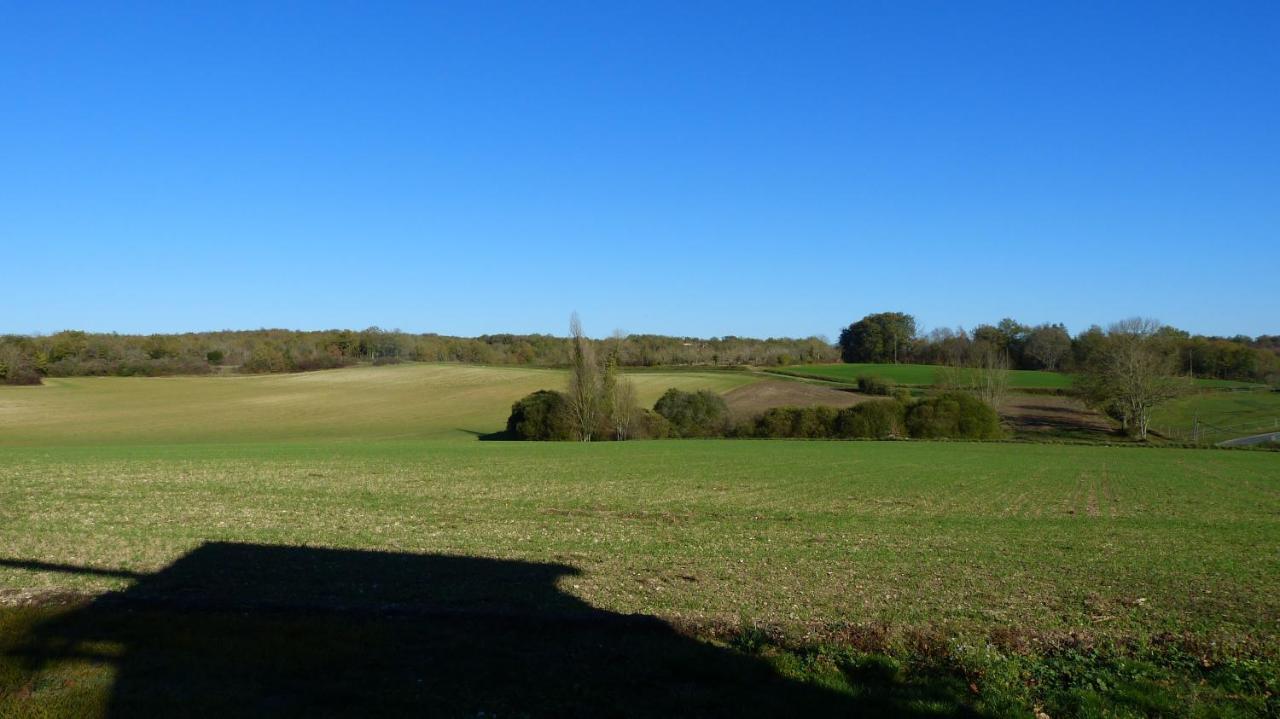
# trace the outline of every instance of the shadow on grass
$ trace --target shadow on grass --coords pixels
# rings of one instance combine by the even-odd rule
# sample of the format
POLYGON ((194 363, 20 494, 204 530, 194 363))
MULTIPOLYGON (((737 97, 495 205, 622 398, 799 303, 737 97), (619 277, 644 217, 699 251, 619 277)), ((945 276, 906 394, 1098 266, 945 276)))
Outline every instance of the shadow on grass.
MULTIPOLYGON (((115 669, 104 713, 113 717, 192 715, 253 716, 804 716, 821 715, 941 716, 966 714, 950 687, 913 684, 870 672, 853 678, 857 685, 838 691, 784 677, 762 658, 695 639, 652 617, 612 613, 595 608, 558 588, 579 573, 572 566, 463 557, 208 542, 154 575, 119 575, 137 579, 129 589, 104 595, 83 606, 50 612, 11 642, 0 662, 16 665, 30 687, 64 661, 86 659, 115 669)), ((2 559, 0 566, 74 572, 77 568, 2 559)))
POLYGON ((504 430, 496 432, 484 433, 479 431, 461 428, 457 430, 474 436, 481 441, 519 441, 516 437, 504 430))

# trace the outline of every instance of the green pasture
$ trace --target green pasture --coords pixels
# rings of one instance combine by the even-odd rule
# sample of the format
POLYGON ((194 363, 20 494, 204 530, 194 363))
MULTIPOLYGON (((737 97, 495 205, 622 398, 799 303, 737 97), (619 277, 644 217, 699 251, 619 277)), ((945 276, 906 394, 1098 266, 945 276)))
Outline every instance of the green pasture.
MULTIPOLYGON (((939 382, 938 373, 945 368, 933 365, 856 363, 847 364, 798 365, 781 369, 776 371, 802 376, 807 376, 847 383, 856 383, 859 376, 875 376, 887 378, 904 385, 929 386, 939 382)), ((1062 373, 1027 370, 1011 370, 1010 375, 1010 386, 1019 389, 1064 389, 1071 387, 1071 376, 1062 373)))
MULTIPOLYGON (((877 376, 887 378, 904 385, 927 386, 938 384, 939 372, 946 369, 935 365, 852 363, 842 364, 797 365, 770 371, 806 377, 810 377, 851 384, 856 382, 859 376, 877 376)), ((1014 389, 1069 389, 1072 385, 1072 376, 1065 373, 1030 370, 1010 370, 1010 387, 1014 389)), ((1197 379, 1193 381, 1196 387, 1206 389, 1254 388, 1260 385, 1227 380, 1207 379, 1197 379)))
POLYGON ((1200 392, 1180 398, 1160 407, 1154 412, 1152 424, 1158 431, 1177 439, 1188 439, 1193 427, 1199 422, 1200 439, 1210 442, 1280 430, 1280 392, 1264 391, 1200 392))
MULTIPOLYGON (((561 372, 437 365, 409 365, 266 377, 52 379, 44 388, 0 388, 0 716, 54 716, 251 713, 308 715, 421 712, 425 696, 438 715, 560 715, 619 696, 618 715, 834 713, 892 716, 1025 716, 1038 706, 1052 716, 1255 715, 1274 710, 1280 625, 1280 464, 1271 452, 999 443, 705 440, 581 444, 478 441, 501 426, 512 400, 536 388, 561 386, 561 372), (146 603, 158 599, 214 606, 195 613, 146 603), (107 591, 142 603, 84 602, 107 591)), ((746 373, 648 372, 635 375, 646 404, 667 386, 724 390, 752 380, 746 373)))
MULTIPOLYGON (((290 440, 362 440, 372 438, 468 438, 502 429, 512 402, 537 389, 562 389, 567 379, 564 371, 440 364, 407 364, 378 367, 367 366, 296 374, 142 378, 91 377, 49 378, 43 387, 0 387, 0 445, 199 443, 290 440)), ((635 373, 639 401, 650 406, 666 388, 727 390, 756 380, 746 373, 673 371, 635 373)))

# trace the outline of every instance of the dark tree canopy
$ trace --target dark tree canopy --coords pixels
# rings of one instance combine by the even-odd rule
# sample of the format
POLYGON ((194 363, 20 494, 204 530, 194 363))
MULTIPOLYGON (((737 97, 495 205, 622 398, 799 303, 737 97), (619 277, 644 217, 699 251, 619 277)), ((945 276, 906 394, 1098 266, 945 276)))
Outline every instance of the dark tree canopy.
POLYGON ((721 396, 709 390, 701 390, 694 392, 687 392, 672 388, 666 391, 654 406, 654 411, 666 419, 670 424, 671 433, 679 437, 711 437, 722 436, 729 428, 729 415, 727 405, 721 396))
POLYGON ((538 441, 564 441, 574 438, 574 429, 568 401, 563 393, 549 390, 539 390, 514 403, 507 424, 507 434, 516 439, 538 441))
POLYGON ((908 314, 896 312, 886 312, 868 315, 841 331, 839 341, 842 361, 849 363, 871 363, 896 362, 900 356, 905 358, 906 352, 916 334, 916 325, 914 317, 908 314))

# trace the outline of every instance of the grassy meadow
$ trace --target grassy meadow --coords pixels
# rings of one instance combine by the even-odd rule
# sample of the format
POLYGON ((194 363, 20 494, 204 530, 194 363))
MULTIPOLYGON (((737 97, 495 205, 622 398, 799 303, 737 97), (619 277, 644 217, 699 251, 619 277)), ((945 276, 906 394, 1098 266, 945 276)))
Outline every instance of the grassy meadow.
MULTIPOLYGON (((792 375, 822 379, 849 384, 856 383, 858 376, 884 377, 902 385, 927 386, 937 384, 939 377, 938 373, 946 368, 935 365, 905 364, 840 363, 835 364, 796 365, 771 371, 792 375)), ((1009 370, 1010 388, 1015 389, 1069 389, 1072 385, 1072 376, 1066 373, 1031 370, 1009 370)), ((1246 383, 1227 380, 1207 379, 1195 379, 1195 385, 1202 389, 1224 389, 1260 386, 1246 383)))
MULTIPOLYGON (((470 438, 502 429, 513 402, 536 389, 558 389, 566 382, 563 371, 440 364, 409 364, 378 367, 369 366, 294 374, 140 378, 91 377, 49 378, 43 387, 0 387, 0 446, 28 445, 103 444, 112 445, 284 441, 470 438)), ((738 372, 640 372, 633 375, 641 404, 651 405, 666 388, 728 390, 754 381, 752 377, 738 372)))
MULTIPOLYGON (((705 440, 580 444, 476 441, 501 428, 511 402, 526 392, 562 383, 558 371, 402 364, 283 376, 143 379, 76 378, 33 388, 0 388, 0 608, 0 710, 2 716, 94 716, 186 712, 289 714, 398 713, 575 715, 594 703, 622 715, 867 714, 889 716, 1164 715, 1251 716, 1277 712, 1280 623, 1280 462, 1269 452, 992 443, 705 440)), ((645 403, 669 386, 727 391, 752 381, 752 375, 710 372, 635 373, 645 403)))
MULTIPOLYGON (((847 364, 832 364, 798 365, 777 370, 784 373, 848 383, 856 383, 858 376, 884 377, 902 385, 927 386, 936 384, 939 380, 938 373, 945 368, 934 365, 851 363, 847 364)), ((1064 389, 1071 387, 1071 376, 1063 373, 1028 370, 1010 370, 1010 387, 1018 389, 1064 389)))
POLYGON ((1212 442, 1271 431, 1280 431, 1280 392, 1256 391, 1234 391, 1230 392, 1202 392, 1178 399, 1158 408, 1153 415, 1153 427, 1177 437, 1188 436, 1196 422, 1200 422, 1200 437, 1203 441, 1212 442))

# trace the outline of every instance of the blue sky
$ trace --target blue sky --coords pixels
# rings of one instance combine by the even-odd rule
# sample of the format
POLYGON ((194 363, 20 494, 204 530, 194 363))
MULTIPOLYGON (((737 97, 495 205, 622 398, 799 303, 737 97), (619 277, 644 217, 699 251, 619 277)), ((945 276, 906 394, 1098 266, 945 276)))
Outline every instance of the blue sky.
POLYGON ((369 326, 469 335, 501 331, 563 333, 575 309, 591 334, 625 331, 697 335, 829 335, 869 311, 906 310, 925 328, 997 321, 1064 321, 1072 331, 1141 313, 1196 332, 1280 333, 1280 2, 968 3, 893 2, 453 3, 6 3, 0 16, 0 332, 48 332, 66 328, 144 333, 227 328, 369 326))

